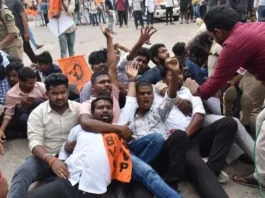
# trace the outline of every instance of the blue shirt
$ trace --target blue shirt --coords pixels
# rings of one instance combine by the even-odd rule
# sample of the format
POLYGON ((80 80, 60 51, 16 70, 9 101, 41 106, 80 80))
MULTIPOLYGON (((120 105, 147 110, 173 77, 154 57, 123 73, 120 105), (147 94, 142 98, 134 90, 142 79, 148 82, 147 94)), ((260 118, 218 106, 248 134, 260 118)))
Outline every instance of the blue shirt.
POLYGON ((153 68, 152 68, 145 72, 142 76, 138 78, 139 81, 146 82, 153 84, 155 84, 161 80, 162 80, 162 77, 165 76, 166 71, 165 68, 160 68, 157 66, 153 68))
POLYGON ((7 77, 2 80, 0 80, 0 104, 3 105, 5 104, 5 99, 7 91, 10 89, 10 85, 8 81, 7 77))
POLYGON ((204 68, 202 68, 198 65, 192 61, 187 57, 186 59, 185 57, 185 63, 188 68, 189 72, 191 78, 196 81, 199 85, 203 84, 208 76, 208 73, 206 69, 204 68))

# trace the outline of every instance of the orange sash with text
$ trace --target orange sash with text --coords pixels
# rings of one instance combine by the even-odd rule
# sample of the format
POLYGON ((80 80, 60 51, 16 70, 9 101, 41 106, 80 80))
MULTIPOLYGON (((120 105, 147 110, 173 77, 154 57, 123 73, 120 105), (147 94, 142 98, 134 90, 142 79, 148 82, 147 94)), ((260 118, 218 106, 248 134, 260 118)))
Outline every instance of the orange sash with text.
POLYGON ((130 157, 130 153, 125 142, 114 133, 104 133, 103 135, 103 139, 104 143, 107 153, 110 166, 111 170, 111 177, 113 180, 115 179, 121 182, 128 183, 129 183, 131 179, 132 167, 132 162, 130 157))
POLYGON ((62 12, 62 5, 60 0, 50 0, 49 4, 48 17, 50 20, 53 16, 58 15, 62 12))

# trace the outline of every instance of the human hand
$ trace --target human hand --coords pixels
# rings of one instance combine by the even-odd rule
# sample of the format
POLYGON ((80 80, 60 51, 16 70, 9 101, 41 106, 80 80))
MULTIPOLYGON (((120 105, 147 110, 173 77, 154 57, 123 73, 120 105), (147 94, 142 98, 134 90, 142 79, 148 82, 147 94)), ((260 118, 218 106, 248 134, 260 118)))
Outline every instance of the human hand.
POLYGON ((133 61, 129 62, 127 67, 126 69, 126 73, 130 81, 131 80, 135 80, 137 78, 139 69, 139 64, 133 61))
POLYGON ((199 87, 200 86, 196 83, 197 82, 189 78, 185 81, 184 86, 188 88, 192 94, 193 95, 195 95, 197 92, 197 90, 199 87))
POLYGON ((66 152, 71 154, 73 151, 76 145, 76 141, 67 141, 64 147, 64 148, 66 152))
POLYGON ((192 113, 192 105, 190 101, 188 100, 186 100, 182 99, 182 101, 177 105, 179 106, 177 106, 180 111, 187 117, 187 116, 191 117, 192 113))
POLYGON ((158 31, 152 26, 146 26, 145 28, 141 28, 140 42, 143 44, 147 44, 150 45, 150 39, 152 35, 156 32, 158 31))
POLYGON ((179 63, 177 59, 178 58, 167 58, 165 62, 166 67, 169 71, 174 72, 179 72, 180 68, 179 67, 179 63))
POLYGON ((60 178, 66 179, 68 178, 70 174, 64 162, 58 159, 55 159, 52 163, 51 167, 54 173, 60 178))
POLYGON ((0 198, 5 198, 7 197, 8 189, 8 184, 6 179, 2 174, 0 171, 0 198))
POLYGON ((5 134, 3 129, 0 129, 0 144, 3 144, 6 138, 5 134))
POLYGON ((110 29, 106 27, 103 26, 105 25, 100 25, 100 28, 103 34, 107 39, 111 39, 112 37, 110 29))
POLYGON ((129 127, 130 123, 131 122, 127 122, 126 124, 122 126, 122 130, 120 134, 121 137, 125 140, 127 140, 132 134, 132 133, 129 127))
POLYGON ((28 108, 32 107, 33 103, 33 98, 29 97, 25 99, 23 99, 20 103, 20 109, 21 107, 28 108))

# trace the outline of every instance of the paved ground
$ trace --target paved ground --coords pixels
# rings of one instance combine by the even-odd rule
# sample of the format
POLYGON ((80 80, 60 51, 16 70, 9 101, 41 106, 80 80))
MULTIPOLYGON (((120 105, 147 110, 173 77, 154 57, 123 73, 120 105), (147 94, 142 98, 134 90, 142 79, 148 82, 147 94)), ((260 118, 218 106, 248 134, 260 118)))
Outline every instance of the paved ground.
MULTIPOLYGON (((27 144, 27 140, 13 140, 15 141, 10 141, 5 144, 5 155, 0 157, 0 169, 5 175, 10 183, 13 174, 15 170, 24 160, 30 153, 27 144)), ((151 42, 154 43, 158 42, 163 43, 171 50, 172 46, 179 41, 186 41, 196 31, 196 27, 194 24, 186 25, 181 25, 177 24, 173 26, 165 26, 164 23, 154 24, 158 31, 152 38, 151 42)), ((78 28, 76 36, 76 54, 83 54, 87 57, 92 51, 105 47, 105 40, 98 27, 83 26, 78 28)), ((44 48, 35 52, 39 53, 45 50, 50 51, 55 61, 60 58, 59 44, 57 39, 52 35, 47 27, 40 27, 36 28, 33 23, 30 24, 36 39, 39 44, 44 44, 44 48)), ((251 188, 241 186, 230 181, 224 188, 231 198, 258 198, 259 194, 258 190, 251 188)), ((118 34, 114 38, 115 42, 118 42, 128 47, 132 47, 139 36, 139 32, 134 29, 133 24, 133 20, 129 22, 130 27, 116 30, 118 34)), ((230 178, 235 174, 243 174, 252 172, 254 168, 248 165, 240 163, 237 161, 224 170, 229 174, 230 178)), ((199 197, 196 193, 191 185, 186 182, 182 182, 180 189, 184 197, 193 198, 199 197)), ((29 65, 31 63, 25 54, 25 65, 29 65)))

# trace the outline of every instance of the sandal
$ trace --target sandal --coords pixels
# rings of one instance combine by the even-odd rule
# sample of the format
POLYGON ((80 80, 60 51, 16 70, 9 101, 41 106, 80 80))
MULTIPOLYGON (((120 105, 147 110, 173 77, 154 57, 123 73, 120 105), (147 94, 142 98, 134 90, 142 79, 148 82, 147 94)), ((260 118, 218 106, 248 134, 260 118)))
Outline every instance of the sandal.
MULTIPOLYGON (((258 180, 255 178, 253 174, 251 174, 247 176, 235 176, 233 177, 233 181, 239 184, 251 187, 258 188, 258 189, 260 188, 258 180)), ((265 186, 262 184, 261 183, 261 187, 264 191, 265 190, 265 186)))

